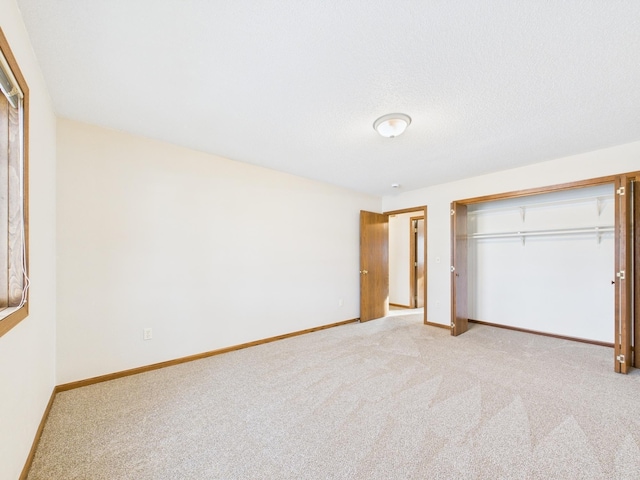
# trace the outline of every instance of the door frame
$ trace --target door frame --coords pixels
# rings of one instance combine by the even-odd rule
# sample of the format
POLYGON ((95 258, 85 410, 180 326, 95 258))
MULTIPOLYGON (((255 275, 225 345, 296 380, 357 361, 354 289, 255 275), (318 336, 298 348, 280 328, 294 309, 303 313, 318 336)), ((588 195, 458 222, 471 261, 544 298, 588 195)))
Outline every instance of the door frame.
MULTIPOLYGON (((628 202, 630 202, 629 181, 640 181, 640 171, 600 177, 579 181, 507 192, 452 201, 451 212, 453 218, 456 213, 456 206, 466 206, 474 204, 582 188, 610 184, 616 189, 624 185, 629 193, 626 197, 616 194, 620 200, 615 202, 615 270, 614 274, 624 269, 627 273, 626 281, 615 276, 616 292, 614 322, 614 371, 621 373, 627 373, 631 367, 633 352, 631 344, 634 329, 637 340, 640 326, 638 314, 634 314, 634 308, 628 306, 638 294, 633 292, 631 288, 633 272, 640 270, 640 252, 634 252, 629 214, 628 202)), ((454 325, 456 321, 456 310, 454 302, 459 302, 465 312, 469 296, 467 292, 457 292, 453 271, 465 275, 459 279, 465 286, 468 281, 466 266, 468 246, 463 248, 452 249, 451 256, 452 275, 451 279, 452 307, 451 312, 452 332, 454 336, 454 325)), ((451 241, 453 246, 456 240, 455 219, 452 218, 451 241)), ((634 360, 636 366, 640 367, 640 363, 637 354, 634 360)), ((640 231, 636 225, 635 230, 640 231)))
POLYGON ((427 261, 428 255, 427 256, 428 236, 428 207, 425 205, 415 207, 383 212, 388 218, 389 216, 407 213, 416 213, 416 216, 420 216, 424 217, 424 236, 423 257, 425 271, 424 278, 424 293, 423 291, 424 299, 423 322, 426 325, 431 325, 440 326, 442 325, 432 323, 427 320, 428 302, 428 265, 427 261))
MULTIPOLYGON (((418 278, 417 273, 418 266, 415 264, 418 260, 418 247, 417 236, 418 238, 417 224, 421 219, 423 223, 423 241, 426 234, 426 221, 423 215, 410 217, 410 244, 409 248, 410 256, 409 263, 410 276, 409 280, 410 284, 410 308, 419 308, 417 300, 418 293, 417 282, 418 278)), ((423 258, 423 283, 426 278, 425 272, 426 274, 426 258, 423 258)), ((424 306, 424 295, 423 297, 423 308, 424 306)))

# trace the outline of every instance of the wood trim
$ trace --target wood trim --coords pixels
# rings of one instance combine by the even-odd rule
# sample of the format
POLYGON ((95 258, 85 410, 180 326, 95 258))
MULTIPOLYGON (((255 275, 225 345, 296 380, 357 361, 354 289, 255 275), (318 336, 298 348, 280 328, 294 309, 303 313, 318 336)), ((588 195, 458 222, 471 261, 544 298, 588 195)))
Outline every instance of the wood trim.
MULTIPOLYGON (((23 207, 26 260, 27 272, 30 272, 29 267, 30 254, 29 243, 29 156, 30 144, 29 140, 30 96, 28 85, 20 69, 17 61, 9 45, 9 43, 1 27, 0 29, 0 49, 11 69, 11 71, 22 90, 24 96, 23 101, 23 177, 24 199, 23 207)), ((0 338, 27 317, 29 313, 29 292, 27 292, 27 301, 22 307, 1 320, 0 321, 0 338)))
POLYGON ((26 480, 34 458, 45 425, 51 410, 55 397, 58 392, 57 386, 55 387, 52 392, 48 403, 46 407, 39 425, 34 438, 33 443, 20 476, 18 480, 26 480))
MULTIPOLYGON (((409 251, 410 252, 409 259, 409 268, 410 276, 409 280, 410 290, 410 304, 412 308, 418 308, 417 296, 418 294, 416 286, 417 286, 417 268, 415 264, 418 260, 417 249, 417 222, 422 219, 424 228, 425 220, 424 214, 418 216, 411 216, 409 220, 410 233, 409 236, 410 240, 409 251), (416 226, 413 225, 415 221, 416 226)), ((426 256, 423 254, 423 269, 426 269, 426 256)), ((423 282, 424 280, 424 274, 423 276, 423 282)))
POLYGON ((632 181, 640 181, 640 171, 635 171, 633 172, 627 172, 623 174, 617 175, 616 177, 622 176, 623 175, 627 177, 627 179, 631 180, 632 181))
POLYGON ((481 321, 473 319, 468 319, 468 322, 487 326, 499 328, 521 332, 567 340, 613 348, 614 344, 613 343, 603 342, 576 337, 566 336, 544 332, 504 325, 481 321))
POLYGON ((560 191, 582 188, 606 184, 614 184, 619 175, 608 176, 585 180, 553 185, 513 191, 489 195, 478 197, 474 197, 455 201, 455 203, 468 205, 477 203, 481 203, 499 200, 549 193, 560 191))
POLYGON ((428 208, 426 205, 423 207, 424 225, 424 237, 423 239, 424 243, 423 247, 424 259, 424 277, 423 286, 424 290, 423 295, 423 307, 424 311, 423 322, 426 326, 430 323, 427 321, 428 303, 428 279, 429 277, 428 270, 428 208))
POLYGON ((424 323, 424 325, 426 325, 440 328, 448 330, 449 330, 452 328, 448 325, 438 323, 430 322, 425 320, 424 323))
POLYGON ((413 309, 413 307, 408 305, 404 305, 393 303, 389 303, 389 306, 393 306, 398 308, 409 309, 413 309))
POLYGON ((28 91, 29 91, 27 83, 18 65, 18 63, 9 45, 9 43, 1 27, 0 28, 0 49, 4 55, 8 63, 11 68, 12 72, 20 87, 23 91, 24 96, 27 97, 28 91))
POLYGON ((640 184, 636 178, 634 188, 634 198, 632 203, 633 209, 633 228, 632 263, 631 268, 633 272, 633 301, 634 303, 632 324, 633 336, 633 361, 632 365, 636 368, 640 368, 640 357, 638 347, 640 344, 640 184))
POLYGON ((28 316, 28 304, 26 304, 20 308, 1 320, 0 321, 0 337, 1 337, 8 332, 25 318, 28 316))
POLYGON ((285 334, 254 341, 210 351, 153 364, 82 380, 59 385, 56 388, 56 392, 66 391, 120 378, 188 362, 247 348, 318 331, 357 322, 360 319, 351 319, 344 321, 320 326, 285 334))

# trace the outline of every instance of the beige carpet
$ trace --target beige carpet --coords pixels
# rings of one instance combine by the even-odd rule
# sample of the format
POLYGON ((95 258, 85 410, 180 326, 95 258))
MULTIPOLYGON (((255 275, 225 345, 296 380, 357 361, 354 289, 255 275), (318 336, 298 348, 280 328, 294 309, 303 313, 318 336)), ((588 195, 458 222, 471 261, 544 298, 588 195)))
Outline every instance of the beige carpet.
POLYGON ((428 479, 640 479, 640 371, 624 376, 613 373, 612 349, 475 325, 464 335, 453 339, 446 330, 424 326, 419 315, 405 315, 359 324, 353 324, 58 394, 47 423, 28 479, 428 479))

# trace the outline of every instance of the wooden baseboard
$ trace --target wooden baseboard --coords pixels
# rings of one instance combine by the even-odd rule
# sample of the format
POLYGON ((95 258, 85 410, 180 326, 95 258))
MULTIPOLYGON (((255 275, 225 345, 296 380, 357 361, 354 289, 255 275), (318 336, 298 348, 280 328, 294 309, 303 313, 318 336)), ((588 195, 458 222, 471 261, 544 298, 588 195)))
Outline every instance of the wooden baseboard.
POLYGON ((276 336, 215 350, 149 365, 77 381, 59 385, 55 388, 57 392, 69 390, 129 376, 192 361, 246 348, 314 332, 347 324, 357 322, 357 318, 348 320, 276 336))
POLYGON ((533 334, 556 338, 573 341, 584 343, 613 348, 615 344, 611 343, 598 341, 574 337, 560 335, 544 332, 526 329, 510 326, 481 321, 473 319, 468 319, 469 322, 472 323, 494 327, 516 331, 533 334))
POLYGON ((390 308, 391 306, 399 308, 408 309, 412 309, 414 308, 408 305, 405 305, 393 303, 389 303, 390 308))
POLYGON ((437 323, 426 321, 422 322, 426 325, 436 327, 450 330, 451 327, 449 325, 437 323))
POLYGON ((26 480, 30 469, 45 425, 47 420, 54 401, 55 397, 57 393, 57 387, 54 387, 52 392, 48 403, 43 414, 41 421, 37 430, 33 441, 32 446, 20 476, 19 479, 22 480, 26 480))
POLYGON ((57 393, 119 378, 200 359, 275 341, 352 323, 356 322, 360 319, 352 319, 348 320, 294 332, 233 346, 167 361, 123 371, 91 378, 82 381, 72 382, 56 386, 53 390, 49 401, 38 428, 30 451, 20 476, 18 480, 26 480, 38 446, 46 421, 48 417, 57 393))

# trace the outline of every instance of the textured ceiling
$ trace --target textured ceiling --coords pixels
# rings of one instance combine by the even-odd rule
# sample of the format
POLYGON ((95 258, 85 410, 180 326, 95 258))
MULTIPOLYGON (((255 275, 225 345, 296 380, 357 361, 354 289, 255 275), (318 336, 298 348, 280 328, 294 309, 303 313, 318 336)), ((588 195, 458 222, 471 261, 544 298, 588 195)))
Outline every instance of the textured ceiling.
POLYGON ((408 1, 360 0, 230 1, 182 0, 17 0, 51 94, 57 115, 165 141, 377 195, 393 194, 390 184, 400 183, 403 191, 633 141, 640 140, 640 1, 634 0, 490 0, 408 1), (411 115, 413 122, 403 135, 392 140, 378 136, 371 126, 378 116, 398 111, 411 115))

